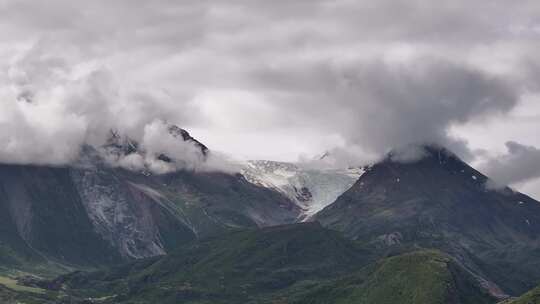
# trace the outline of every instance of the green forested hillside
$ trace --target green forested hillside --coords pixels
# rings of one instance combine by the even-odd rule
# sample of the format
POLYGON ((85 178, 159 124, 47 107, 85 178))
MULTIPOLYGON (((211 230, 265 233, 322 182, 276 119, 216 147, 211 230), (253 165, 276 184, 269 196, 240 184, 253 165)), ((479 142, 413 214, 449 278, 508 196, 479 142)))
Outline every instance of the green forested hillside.
POLYGON ((155 299, 160 299, 160 303, 270 303, 337 303, 368 303, 372 304, 401 303, 421 304, 488 303, 495 302, 471 275, 446 254, 431 250, 419 250, 390 257, 379 257, 359 244, 341 237, 338 233, 322 228, 317 222, 236 232, 184 246, 168 256, 141 261, 98 272, 79 272, 61 277, 49 284, 65 290, 73 299, 91 298, 98 303, 155 303, 155 299))

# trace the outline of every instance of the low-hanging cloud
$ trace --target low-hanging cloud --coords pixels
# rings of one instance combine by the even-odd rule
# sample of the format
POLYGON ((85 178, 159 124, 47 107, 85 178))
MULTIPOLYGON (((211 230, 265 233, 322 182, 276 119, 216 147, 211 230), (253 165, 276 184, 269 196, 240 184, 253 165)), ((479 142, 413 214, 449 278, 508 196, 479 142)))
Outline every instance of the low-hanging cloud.
MULTIPOLYGON (((146 153, 144 155, 132 154, 114 160, 114 165, 136 170, 146 169, 158 173, 166 173, 180 169, 201 170, 230 170, 219 157, 219 153, 213 153, 207 158, 202 158, 201 150, 192 142, 174 138, 166 128, 165 119, 182 119, 183 111, 172 112, 170 107, 175 106, 165 94, 148 89, 139 89, 121 85, 105 67, 88 64, 70 66, 60 58, 46 52, 41 43, 33 46, 12 64, 8 71, 6 85, 0 88, 0 102, 3 110, 0 114, 0 162, 19 164, 64 165, 76 162, 84 145, 90 145, 100 149, 109 139, 113 131, 139 142, 146 153), (157 159, 159 153, 167 154, 174 162, 167 163, 157 159)), ((187 111, 190 107, 186 104, 183 110, 187 111)))
POLYGON ((106 145, 99 148, 97 152, 110 166, 124 168, 130 170, 164 174, 174 172, 179 170, 202 171, 218 171, 232 173, 239 172, 238 164, 230 159, 224 154, 217 152, 208 151, 206 147, 199 143, 194 139, 185 139, 181 135, 171 130, 171 125, 164 121, 159 120, 155 120, 144 127, 143 135, 141 141, 136 141, 132 138, 115 133, 106 145))

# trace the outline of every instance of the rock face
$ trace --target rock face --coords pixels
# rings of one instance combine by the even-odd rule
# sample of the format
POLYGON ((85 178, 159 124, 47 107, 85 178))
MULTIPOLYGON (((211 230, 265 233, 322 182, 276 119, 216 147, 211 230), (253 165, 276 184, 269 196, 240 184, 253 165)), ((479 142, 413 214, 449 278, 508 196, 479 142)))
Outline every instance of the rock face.
POLYGON ((175 125, 169 125, 168 130, 170 134, 174 137, 182 140, 185 141, 193 143, 196 147, 198 147, 203 155, 207 155, 209 153, 209 149, 203 144, 196 139, 191 136, 187 131, 175 125))
POLYGON ((164 196, 150 187, 133 183, 127 178, 110 169, 97 167, 92 169, 80 170, 71 170, 71 175, 88 217, 92 223, 95 231, 124 258, 141 258, 165 254, 166 248, 161 231, 171 229, 178 233, 178 238, 187 241, 194 239, 195 235, 190 226, 182 225, 182 221, 175 221, 175 214, 167 209, 166 205, 162 203, 164 196), (166 221, 177 224, 170 227, 163 227, 162 223, 166 221))
MULTIPOLYGON (((0 165, 0 217, 2 224, 0 231, 0 267, 15 267, 46 263, 73 266, 94 266, 111 264, 120 261, 161 255, 180 245, 230 229, 242 227, 260 227, 294 222, 302 211, 285 196, 275 191, 251 184, 240 175, 207 172, 181 171, 165 174, 153 174, 145 170, 133 171, 111 166, 92 147, 85 147, 80 164, 61 168, 12 165, 0 165)), ((136 142, 113 134, 107 146, 108 151, 127 155, 140 152, 136 142)), ((176 127, 169 127, 175 139, 193 142, 199 148, 202 158, 210 153, 207 147, 194 139, 185 131, 176 127)))
POLYGON ((278 193, 248 183, 242 177, 223 173, 198 173, 186 171, 162 175, 151 175, 104 167, 98 167, 90 169, 73 169, 71 174, 86 211, 96 231, 124 257, 133 258, 140 258, 164 254, 168 249, 176 247, 180 243, 215 234, 231 228, 246 227, 259 227, 293 222, 300 211, 286 198, 278 193))
POLYGON ((321 170, 307 169, 292 163, 279 162, 259 160, 260 161, 251 161, 247 163, 242 172, 248 181, 256 185, 275 190, 286 196, 298 206, 302 211, 299 221, 309 220, 312 216, 325 207, 335 201, 338 197, 352 186, 365 171, 363 168, 353 168, 337 170, 331 169, 321 170))
POLYGON ((425 147, 427 156, 421 160, 405 163, 393 161, 391 156, 372 167, 346 192, 333 203, 315 216, 323 225, 342 231, 351 238, 369 243, 379 248, 415 246, 437 248, 449 253, 474 273, 497 293, 496 284, 508 293, 518 294, 530 288, 532 283, 540 281, 540 241, 540 203, 525 195, 515 192, 510 189, 491 190, 486 187, 487 178, 463 162, 447 150, 434 147, 425 147))

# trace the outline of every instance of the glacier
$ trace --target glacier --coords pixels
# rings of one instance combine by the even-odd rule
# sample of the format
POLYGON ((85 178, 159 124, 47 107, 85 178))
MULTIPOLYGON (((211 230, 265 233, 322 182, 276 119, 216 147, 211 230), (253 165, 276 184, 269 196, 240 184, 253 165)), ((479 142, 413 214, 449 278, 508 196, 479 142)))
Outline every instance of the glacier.
POLYGON ((302 211, 299 217, 298 221, 308 221, 313 215, 335 201, 339 196, 352 187, 355 182, 366 172, 367 167, 355 167, 340 169, 319 169, 307 168, 299 164, 265 160, 252 160, 245 163, 242 170, 242 175, 250 182, 256 185, 275 190, 283 194, 296 204, 302 211))

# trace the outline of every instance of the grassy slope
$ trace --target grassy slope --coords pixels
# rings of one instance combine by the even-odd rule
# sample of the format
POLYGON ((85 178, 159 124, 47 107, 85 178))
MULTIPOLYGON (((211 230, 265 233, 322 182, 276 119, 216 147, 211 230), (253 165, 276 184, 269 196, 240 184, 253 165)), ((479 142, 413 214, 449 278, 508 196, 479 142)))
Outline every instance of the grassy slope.
POLYGON ((18 285, 16 281, 11 279, 7 277, 0 277, 0 303, 5 304, 53 304, 60 303, 57 296, 57 292, 52 292, 37 288, 29 287, 18 285))
POLYGON ((16 280, 13 279, 8 277, 4 277, 0 276, 0 285, 2 285, 12 290, 19 292, 25 292, 37 294, 44 294, 45 290, 38 288, 24 286, 18 285, 16 280))
POLYGON ((150 303, 158 297, 164 303, 175 303, 180 300, 187 302, 191 301, 208 300, 214 303, 244 303, 255 295, 267 294, 287 288, 301 280, 331 278, 358 268, 368 263, 371 257, 354 243, 344 239, 335 232, 324 229, 317 224, 307 224, 276 227, 259 230, 239 231, 183 247, 176 252, 162 259, 155 259, 127 265, 105 272, 73 274, 64 278, 73 291, 80 295, 96 297, 114 294, 122 294, 127 298, 150 303), (97 290, 103 293, 92 293, 97 290))
POLYGON ((481 304, 494 302, 453 259, 437 251, 422 251, 404 254, 374 262, 372 255, 353 242, 347 240, 335 233, 313 223, 236 232, 223 237, 206 240, 193 245, 183 247, 168 257, 143 261, 122 266, 109 271, 89 273, 75 273, 62 278, 57 282, 63 282, 70 294, 81 297, 92 297, 117 296, 106 303, 154 303, 158 298, 162 304, 173 303, 247 303, 336 304, 355 303, 384 304, 388 303, 415 304, 481 304))
POLYGON ((503 303, 505 304, 540 304, 540 287, 537 287, 520 297, 514 300, 503 303))
POLYGON ((425 250, 401 255, 384 259, 380 261, 365 273, 357 273, 349 277, 322 286, 294 303, 301 304, 307 303, 316 304, 330 303, 341 304, 353 303, 364 304, 391 304, 395 303, 406 304, 438 304, 451 303, 472 304, 493 303, 494 301, 487 293, 477 287, 477 283, 448 256, 438 251, 425 250))

